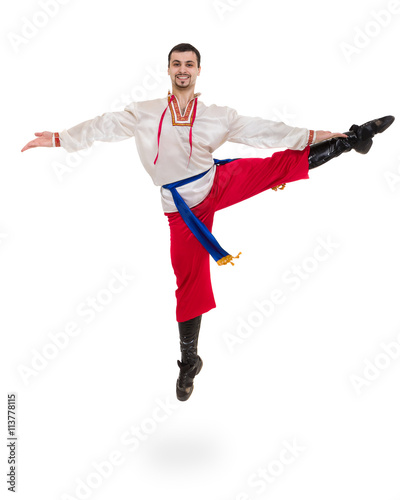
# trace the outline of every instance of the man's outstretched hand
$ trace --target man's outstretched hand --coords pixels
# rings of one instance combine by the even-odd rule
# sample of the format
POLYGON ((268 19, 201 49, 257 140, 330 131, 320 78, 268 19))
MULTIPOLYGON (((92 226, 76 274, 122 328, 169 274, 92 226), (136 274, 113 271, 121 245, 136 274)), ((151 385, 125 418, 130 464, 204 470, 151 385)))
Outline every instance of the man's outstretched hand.
POLYGON ((335 137, 347 137, 345 134, 341 133, 333 133, 329 131, 325 131, 320 130, 316 131, 316 139, 315 143, 321 142, 335 137))
POLYGON ((28 149, 38 147, 52 147, 52 137, 53 133, 48 131, 43 131, 45 132, 35 133, 35 136, 37 136, 37 138, 27 143, 21 150, 21 152, 22 152, 28 149))

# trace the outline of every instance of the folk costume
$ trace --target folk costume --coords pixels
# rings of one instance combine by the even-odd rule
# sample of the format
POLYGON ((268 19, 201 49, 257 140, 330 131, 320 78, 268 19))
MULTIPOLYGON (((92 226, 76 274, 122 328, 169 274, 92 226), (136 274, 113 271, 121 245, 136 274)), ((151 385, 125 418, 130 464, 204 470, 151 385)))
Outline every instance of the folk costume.
POLYGON ((168 94, 167 98, 131 103, 122 112, 106 113, 59 133, 60 145, 70 152, 90 147, 94 141, 120 141, 134 136, 140 159, 156 186, 160 186, 162 208, 169 221, 171 232, 171 256, 178 287, 176 294, 177 302, 176 317, 178 322, 186 321, 215 307, 209 275, 208 253, 220 264, 229 263, 233 257, 221 248, 211 233, 211 212, 238 202, 276 185, 307 177, 308 167, 307 154, 288 152, 273 159, 235 160, 235 169, 232 162, 224 163, 213 159, 213 152, 226 141, 239 143, 261 148, 288 148, 299 151, 305 150, 310 138, 310 131, 263 119, 240 116, 234 109, 213 105, 208 107, 198 99, 199 93, 189 102, 182 115, 175 95, 168 94), (213 204, 207 203, 208 220, 204 221, 205 215, 197 216, 198 208, 213 191, 213 204), (234 179, 227 185, 227 179, 220 169, 234 174, 234 179), (298 173, 293 171, 293 163, 302 163, 298 173), (193 223, 199 227, 197 237, 191 236, 197 227, 190 227, 193 223), (260 183, 260 174, 262 170, 264 183, 260 183), (205 238, 199 246, 198 237, 205 238), (285 164, 281 156, 290 163, 285 164), (214 196, 217 189, 220 196, 214 196), (223 194, 221 183, 225 185, 223 194), (254 164, 253 170, 248 164, 254 164), (298 162, 303 155, 303 162, 298 162))
POLYGON ((171 260, 177 283, 176 297, 177 301, 176 314, 180 334, 182 361, 177 361, 181 372, 177 382, 177 398, 183 401, 189 398, 193 390, 193 379, 201 370, 203 363, 196 350, 202 314, 216 307, 210 277, 210 254, 219 265, 230 264, 235 257, 222 248, 212 233, 214 213, 269 189, 283 189, 286 183, 308 178, 309 169, 320 165, 332 158, 352 149, 364 154, 370 149, 374 135, 385 130, 393 121, 394 117, 386 117, 359 126, 353 125, 345 138, 336 138, 315 144, 316 135, 314 131, 260 118, 241 116, 232 108, 213 105, 207 106, 198 99, 200 94, 195 94, 182 114, 175 96, 169 93, 166 98, 131 103, 122 111, 105 113, 57 134, 55 140, 70 153, 92 146, 94 141, 118 142, 134 136, 141 162, 155 184, 160 187, 162 209, 169 222, 171 241, 171 260), (260 148, 286 148, 268 158, 246 158, 221 161, 213 158, 213 152, 227 141, 260 148))

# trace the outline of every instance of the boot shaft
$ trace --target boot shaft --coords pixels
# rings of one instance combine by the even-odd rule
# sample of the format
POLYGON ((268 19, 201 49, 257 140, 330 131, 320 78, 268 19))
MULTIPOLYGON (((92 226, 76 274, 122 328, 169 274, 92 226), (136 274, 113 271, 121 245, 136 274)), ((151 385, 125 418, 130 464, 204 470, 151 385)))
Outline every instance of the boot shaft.
POLYGON ((321 165, 332 159, 337 157, 343 153, 351 150, 357 144, 358 140, 356 134, 351 131, 345 133, 349 138, 336 137, 310 146, 309 159, 309 169, 311 169, 321 165))
POLYGON ((180 339, 180 346, 182 357, 182 362, 192 364, 196 363, 198 357, 197 353, 198 341, 201 323, 202 315, 201 315, 184 322, 178 322, 179 333, 180 339))

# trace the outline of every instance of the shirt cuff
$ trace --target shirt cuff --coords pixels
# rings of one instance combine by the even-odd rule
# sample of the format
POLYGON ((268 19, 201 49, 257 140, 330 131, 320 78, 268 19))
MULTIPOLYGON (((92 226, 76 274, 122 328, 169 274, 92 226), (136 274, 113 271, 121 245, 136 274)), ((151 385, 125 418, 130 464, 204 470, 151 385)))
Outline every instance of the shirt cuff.
POLYGON ((61 146, 60 141, 59 134, 60 133, 56 132, 52 134, 52 146, 55 147, 59 147, 61 146))
POLYGON ((315 144, 316 140, 316 135, 317 137, 316 131, 310 129, 308 139, 307 146, 309 146, 313 144, 315 144))

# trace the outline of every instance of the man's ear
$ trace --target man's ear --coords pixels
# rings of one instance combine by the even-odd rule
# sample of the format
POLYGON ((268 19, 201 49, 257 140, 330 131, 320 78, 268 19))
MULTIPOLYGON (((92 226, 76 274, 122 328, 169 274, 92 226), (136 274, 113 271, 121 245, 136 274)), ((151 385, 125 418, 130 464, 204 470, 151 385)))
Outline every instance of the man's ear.
POLYGON ((200 76, 201 68, 201 66, 199 66, 198 71, 198 76, 200 76))

